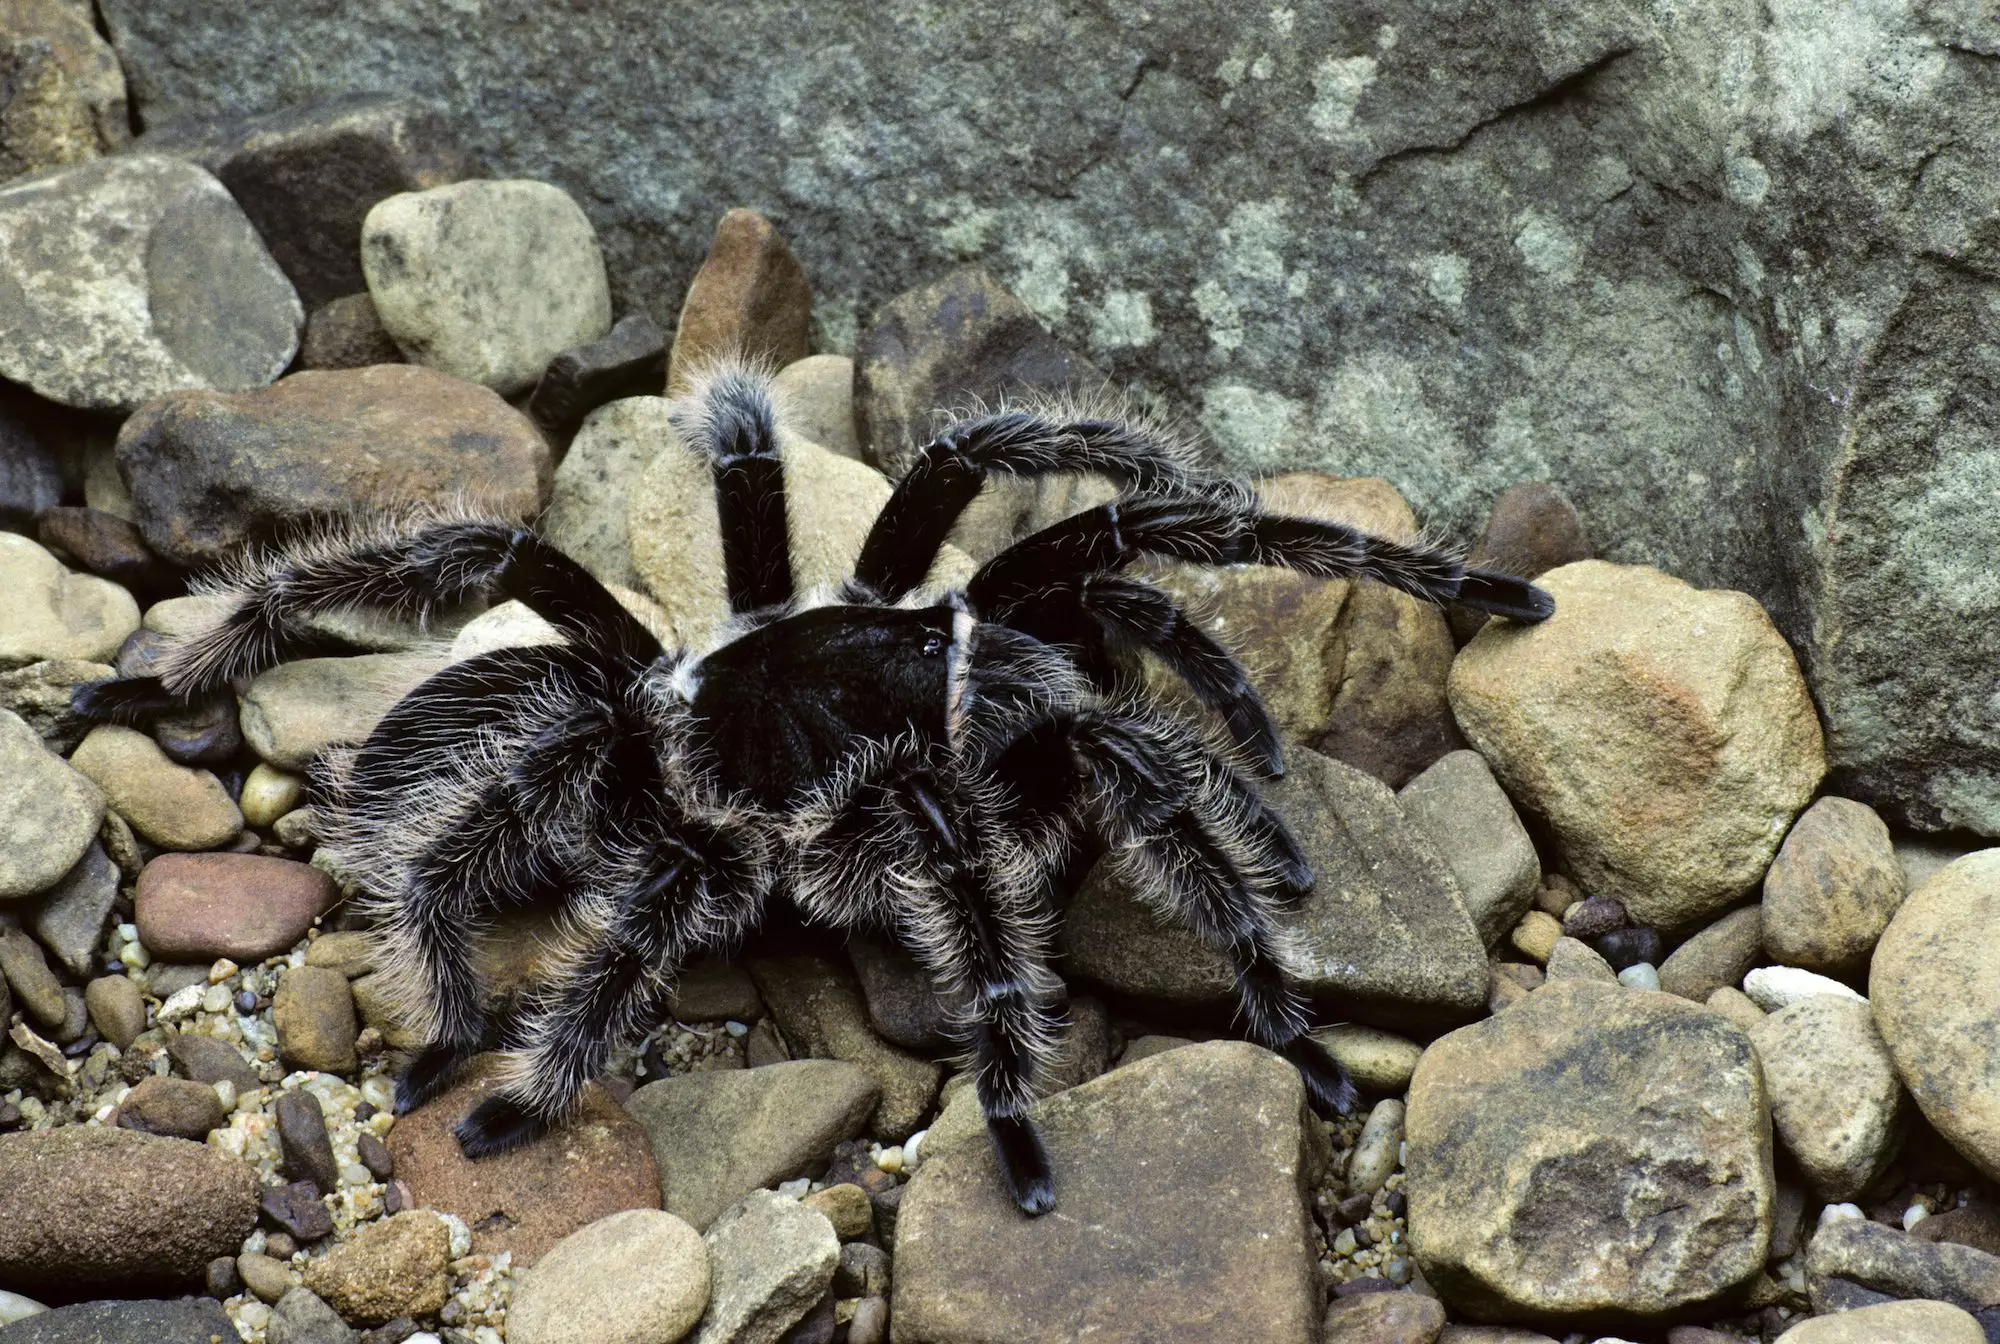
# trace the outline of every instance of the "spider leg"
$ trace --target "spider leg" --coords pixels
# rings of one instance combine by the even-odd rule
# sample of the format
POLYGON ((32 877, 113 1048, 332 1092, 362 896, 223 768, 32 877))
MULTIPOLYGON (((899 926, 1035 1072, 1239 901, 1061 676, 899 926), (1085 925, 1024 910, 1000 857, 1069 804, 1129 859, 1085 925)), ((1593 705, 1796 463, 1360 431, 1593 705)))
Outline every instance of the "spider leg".
POLYGON ((675 401, 669 415, 687 442, 711 464, 723 547, 726 584, 732 611, 739 613, 774 606, 790 599, 793 594, 785 487, 770 382, 761 372, 727 361, 695 376, 691 392, 675 401))
POLYGON ((80 686, 73 703, 84 717, 129 719, 166 699, 180 705, 221 690, 278 663, 319 650, 325 640, 305 623, 313 617, 351 608, 372 608, 425 621, 433 611, 482 594, 520 600, 574 642, 640 666, 661 655, 660 644, 587 570, 524 527, 496 520, 465 519, 422 512, 339 524, 244 560, 210 589, 225 600, 224 611, 206 628, 161 655, 158 676, 80 686))
POLYGON ((1062 473, 1096 473, 1139 491, 1199 489, 1198 480, 1183 462, 1183 450, 1164 435, 1144 425, 1114 418, 1065 416, 1053 410, 1025 407, 972 417, 955 422, 922 449, 872 526, 856 565, 855 582, 879 601, 893 603, 922 583, 946 538, 991 474, 1022 477, 1062 473))

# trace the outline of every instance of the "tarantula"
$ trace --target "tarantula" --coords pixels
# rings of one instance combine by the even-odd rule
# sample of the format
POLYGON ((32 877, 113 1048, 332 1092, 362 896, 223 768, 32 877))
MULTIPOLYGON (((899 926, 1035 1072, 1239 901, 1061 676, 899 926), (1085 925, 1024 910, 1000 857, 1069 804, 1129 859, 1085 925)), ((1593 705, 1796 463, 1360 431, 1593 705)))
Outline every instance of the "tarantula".
POLYGON ((1420 597, 1535 622, 1554 609, 1545 592, 1425 545, 1384 541, 1338 523, 1263 513, 1246 488, 1202 474, 1170 438, 1144 424, 1051 406, 1013 406, 951 423, 917 455, 869 532, 851 578, 831 592, 794 591, 775 408, 765 377, 725 365, 672 407, 678 433, 711 463, 732 619, 710 649, 668 649, 581 566, 521 524, 437 512, 342 525, 245 561, 220 581, 221 615, 161 658, 157 676, 97 683, 78 692, 83 713, 130 721, 218 692, 315 644, 310 618, 361 606, 418 618, 474 598, 516 598, 556 628, 564 642, 485 652, 440 670, 394 706, 360 747, 333 753, 314 773, 324 838, 373 900, 389 973, 419 1016, 424 1043, 397 1080, 396 1107, 405 1111, 442 1091, 487 1034, 470 935, 497 910, 546 898, 562 903, 572 928, 555 973, 513 1027, 503 1082, 455 1130, 468 1156, 506 1151, 560 1122, 619 1042, 631 1042, 663 1016, 679 966, 742 937, 779 893, 819 924, 889 932, 963 1003, 959 1025, 1007 1189, 1029 1215, 1054 1207, 1051 1162, 1028 1113, 1061 1018, 1049 944, 1058 907, 1100 854, 1153 905, 1230 958, 1248 1037, 1296 1064, 1318 1109, 1346 1112, 1357 1096, 1342 1068, 1312 1039, 1273 913, 1314 881, 1299 847, 1250 782, 1282 772, 1278 732, 1238 662, 1160 589, 1125 572, 1135 559, 1282 566, 1314 576, 1373 578, 1420 597), (1123 493, 1023 538, 981 565, 964 589, 930 594, 920 588, 954 525, 991 475, 1108 477, 1123 493), (1152 704, 1124 673, 1140 653, 1177 676, 1217 723, 1203 727, 1152 704))

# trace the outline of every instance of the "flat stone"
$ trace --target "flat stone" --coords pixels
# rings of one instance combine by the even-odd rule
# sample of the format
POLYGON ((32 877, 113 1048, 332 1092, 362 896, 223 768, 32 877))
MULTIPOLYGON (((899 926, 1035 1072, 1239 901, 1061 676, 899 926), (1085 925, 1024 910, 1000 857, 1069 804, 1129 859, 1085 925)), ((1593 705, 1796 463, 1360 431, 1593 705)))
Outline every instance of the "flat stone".
POLYGON ((1686 940, 1658 967, 1663 991, 1696 1001, 1706 1001, 1717 989, 1737 987, 1762 957, 1763 915, 1761 907, 1752 905, 1725 915, 1686 940))
POLYGON ((870 1132, 883 1143, 899 1142, 917 1129, 934 1101, 943 1073, 938 1065, 887 1045, 870 1030, 864 1002, 855 978, 845 965, 814 955, 755 958, 746 966, 788 1043, 812 1058, 841 1060, 861 1067, 878 1087, 880 1097, 869 1122, 870 1132))
POLYGON ((1484 760, 1476 751, 1448 752, 1398 791, 1397 800, 1405 816, 1425 834, 1452 870, 1467 909, 1488 948, 1500 942, 1526 912, 1541 881, 1540 861, 1524 826, 1484 760))
POLYGON ((682 304, 668 366, 668 390, 675 395, 686 388, 689 375, 721 355, 739 356, 780 369, 810 353, 812 292, 806 275, 771 222, 750 209, 736 208, 725 212, 716 226, 708 255, 690 285, 682 304))
POLYGON ((1641 1317, 1721 1299, 1761 1271, 1771 1231, 1774 1191, 1764 1084, 1748 1037, 1723 1018, 1674 996, 1574 981, 1545 986, 1490 1020, 1456 1031, 1429 1046, 1410 1086, 1406 1132, 1410 1243, 1425 1278, 1454 1311, 1554 1323, 1590 1314, 1641 1317))
POLYGON ((296 944, 316 919, 332 907, 340 896, 330 877, 306 864, 262 855, 236 854, 163 855, 149 863, 139 876, 135 916, 142 944, 157 958, 208 962, 225 956, 241 965, 253 965, 296 944))
POLYGON ((1821 995, 1763 1017, 1749 1033, 1761 1060, 1778 1137, 1820 1199, 1837 1202, 1856 1198, 1882 1172, 1901 1141, 1903 1092, 1868 1005, 1821 995))
POLYGON ((830 1284, 839 1260, 839 1241, 826 1217, 796 1202, 768 1191, 754 1191, 729 1208, 704 1234, 712 1285, 707 1309, 693 1338, 694 1344, 775 1344, 818 1303, 830 1284))
POLYGON ((317 1096, 303 1089, 296 1089, 279 1095, 275 1108, 285 1173, 295 1181, 310 1181, 323 1195, 337 1193, 340 1184, 339 1173, 327 1129, 324 1111, 317 1096))
POLYGON ((313 967, 294 967, 281 974, 273 1001, 272 1017, 282 1058, 290 1067, 340 1074, 351 1073, 358 1065, 355 1044, 359 1029, 347 979, 340 971, 313 967))
POLYGON ((38 735, 18 715, 0 710, 0 828, 9 838, 0 849, 0 901, 49 891, 73 871, 95 838, 104 818, 104 795, 95 784, 46 749, 38 735))
POLYGON ((1312 1337, 1322 1306, 1304 1193, 1308 1148, 1303 1088, 1294 1069, 1240 1041, 1188 1045, 1131 1065, 1040 1102, 1035 1109, 1054 1163, 1057 1211, 1039 1220, 1025 1219, 1005 1191, 990 1144, 976 1126, 957 1140, 930 1138, 897 1219, 893 1317, 899 1336, 947 1344, 965 1341, 1173 1340, 1290 1343, 1312 1337))
POLYGON ((1907 893, 1886 826, 1872 808, 1847 798, 1821 797, 1795 822, 1763 880, 1763 949, 1773 961, 1835 976, 1859 972, 1907 893))
MULTIPOLYGON (((1488 972, 1483 944, 1461 902, 1450 869, 1400 811, 1387 786, 1355 769, 1309 751, 1292 749, 1287 777, 1265 788, 1265 797, 1295 835, 1316 875, 1314 891, 1298 908, 1279 914, 1278 923, 1300 943, 1303 989, 1360 1021, 1395 1029, 1462 1021, 1479 1013, 1487 1002, 1488 972)), ((1164 925, 1101 865, 1072 900, 1059 942, 1071 970, 1125 994, 1218 1010, 1234 1003, 1234 980, 1224 956, 1202 945, 1191 931, 1164 925)))
POLYGON ((248 1163, 197 1143, 102 1127, 67 1126, 0 1137, 0 1188, 7 1191, 8 1218, 0 1219, 0 1278, 20 1291, 41 1295, 137 1295, 199 1283, 209 1260, 235 1251, 256 1220, 257 1175, 248 1163))
POLYGON ((1556 599, 1556 615, 1535 627, 1494 622, 1452 664, 1449 695, 1459 723, 1514 799, 1547 821, 1564 867, 1593 895, 1620 900, 1636 923, 1662 928, 1684 927, 1715 915, 1747 893, 1761 877, 1791 821, 1810 799, 1827 767, 1819 723, 1792 651, 1756 601, 1738 592, 1701 591, 1654 569, 1586 560, 1548 572, 1539 581, 1556 599))
POLYGON ((698 1231, 669 1212, 632 1210, 609 1216, 576 1231, 553 1246, 516 1286, 507 1315, 508 1344, 659 1344, 684 1338, 702 1317, 710 1295, 711 1278, 708 1251, 698 1231))
POLYGON ((1957 860, 1909 895, 1877 945, 1870 968, 1869 989, 1877 1023, 1902 1080, 1933 1127, 1987 1176, 2000 1179, 2000 946, 1991 934, 2000 922, 2000 850, 1984 850, 1957 860))
POLYGON ((527 414, 551 437, 564 438, 574 434, 589 413, 615 400, 645 394, 657 395, 664 384, 666 368, 666 336, 649 316, 639 312, 619 319, 601 339, 557 353, 543 372, 525 407, 527 414))
POLYGON ((407 1210, 363 1227, 324 1256, 306 1262, 304 1285, 351 1323, 376 1326, 403 1316, 431 1316, 443 1307, 450 1293, 450 1233, 444 1221, 430 1210, 407 1210))
POLYGON ((217 1301, 196 1297, 178 1300, 102 1301, 68 1306, 35 1315, 8 1328, 7 1344, 110 1344, 114 1341, 143 1341, 147 1344, 215 1344, 215 1340, 228 1340, 236 1327, 217 1301))
POLYGON ((80 684, 109 678, 115 674, 112 665, 77 659, 51 659, 28 664, 12 671, 0 672, 0 710, 12 712, 29 725, 53 753, 68 755, 93 725, 74 713, 71 707, 75 688, 80 684))
POLYGON ((60 982, 49 968, 42 949, 19 928, 9 923, 0 925, 0 975, 12 989, 29 1016, 46 1030, 62 1026, 68 1014, 60 982))
POLYGON ((361 266, 383 324, 409 360, 509 395, 530 390, 558 352, 600 339, 611 327, 611 301, 603 262, 590 222, 568 193, 543 181, 472 180, 389 196, 370 208, 361 228, 361 266))
POLYGON ((120 644, 138 625, 138 605, 127 591, 105 579, 71 572, 46 549, 29 538, 9 532, 0 532, 0 579, 9 594, 9 619, 0 633, 0 669, 12 669, 51 659, 73 659, 101 663, 110 662, 120 644))
POLYGON ((467 176, 471 162, 458 144, 449 118, 435 106, 405 95, 359 94, 285 108, 253 117, 188 119, 149 130, 134 147, 138 151, 190 159, 215 174, 243 209, 308 308, 363 288, 358 242, 368 210, 386 196, 440 186, 467 176))
POLYGON ((135 981, 123 974, 93 979, 86 987, 86 1002, 91 1021, 101 1037, 124 1050, 147 1028, 147 1011, 143 992, 135 981))
POLYGON ((749 1191, 816 1172, 836 1144, 864 1132, 881 1094, 870 1074, 859 1065, 815 1058, 735 1071, 705 1071, 674 1076, 640 1087, 625 1106, 644 1128, 659 1172, 661 1207, 702 1231, 727 1207, 749 1191))
POLYGON ((266 1344, 353 1344, 355 1335, 328 1304, 303 1287, 296 1287, 284 1294, 273 1311, 266 1329, 266 1344))
POLYGON ((1445 1309, 1436 1300, 1411 1291, 1358 1293, 1332 1300, 1323 1319, 1323 1335, 1330 1344, 1432 1344, 1445 1326, 1445 1309))
POLYGON ((119 1105, 118 1122, 121 1127, 145 1133, 202 1142, 210 1131, 226 1123, 228 1114, 213 1086, 164 1076, 150 1076, 141 1080, 119 1105))
POLYGON ((180 565, 211 563, 236 553, 244 544, 318 516, 392 504, 449 503, 470 494, 498 516, 531 517, 548 497, 552 468, 548 447, 531 422, 490 391, 433 370, 404 365, 379 365, 366 368, 300 372, 253 393, 181 392, 150 402, 120 428, 116 451, 120 470, 130 484, 136 520, 153 550, 180 565), (380 451, 384 442, 395 442, 395 453, 380 451))
POLYGON ((264 1188, 259 1197, 259 1209, 263 1217, 300 1243, 317 1242, 332 1234, 334 1227, 333 1218, 314 1185, 306 1180, 264 1188))
POLYGON ((241 1094, 263 1086, 262 1081, 234 1045, 211 1036, 190 1032, 177 1032, 169 1036, 167 1046, 173 1067, 183 1076, 204 1083, 227 1081, 241 1094))
POLYGON ((1986 1344, 1988 1337, 1978 1321, 1966 1311, 1946 1303, 1926 1301, 1884 1303, 1802 1321, 1778 1337, 1777 1344, 1986 1344))
POLYGON ((99 844, 93 843, 66 876, 41 898, 27 924, 38 940, 73 977, 84 978, 93 969, 96 951, 102 940, 103 930, 118 895, 120 873, 99 844))
POLYGON ((539 521, 540 532, 593 573, 602 582, 633 586, 642 582, 633 561, 628 522, 632 498, 655 455, 673 442, 666 398, 655 396, 631 396, 600 406, 585 417, 556 471, 548 511, 539 521))
POLYGON ((117 584, 144 600, 175 595, 185 587, 185 576, 153 554, 136 526, 126 519, 88 506, 63 506, 45 510, 37 520, 36 534, 41 544, 92 573, 117 584))
POLYGON ((163 848, 175 850, 205 850, 225 845, 243 829, 243 816, 225 788, 212 773, 175 764, 149 736, 121 725, 102 724, 92 730, 72 755, 70 764, 102 790, 109 804, 145 839, 163 848))
POLYGON ((1618 975, 1609 962, 1586 944, 1574 938, 1565 936, 1557 939, 1549 954, 1545 968, 1546 982, 1552 983, 1567 980, 1591 980, 1603 983, 1618 983, 1618 975))
POLYGON ((814 354, 785 365, 776 376, 773 384, 782 420, 799 435, 841 456, 865 460, 856 431, 854 408, 854 360, 839 354, 814 354))
POLYGON ((892 1044, 912 1051, 938 1051, 951 1048, 950 1028, 954 1006, 934 987, 929 976, 907 951, 887 941, 856 937, 848 941, 849 956, 867 1004, 869 1020, 877 1033, 892 1044))
POLYGON ((458 1216, 472 1231, 477 1255, 511 1251, 516 1267, 530 1267, 557 1241, 589 1223, 624 1209, 660 1207, 660 1181, 643 1129, 597 1085, 586 1087, 574 1119, 548 1135, 505 1154, 472 1162, 463 1156, 451 1131, 470 1109, 494 1090, 498 1058, 490 1055, 477 1058, 451 1090, 398 1120, 387 1139, 398 1176, 417 1205, 458 1216))
POLYGON ((1821 1225, 1806 1249, 1807 1284, 1816 1311, 1827 1312, 1849 1286, 1899 1299, 1925 1299, 1950 1303, 1973 1312, 2000 1302, 2000 1258, 1969 1246, 1921 1241, 1898 1228, 1853 1218, 1821 1225))
POLYGON ((281 373, 294 355, 304 312, 290 285, 227 190, 209 174, 189 164, 158 156, 131 154, 89 162, 0 188, 0 277, 0 326, 18 335, 0 350, 0 375, 66 406, 123 413, 171 390, 208 387, 235 392, 269 383, 281 373))

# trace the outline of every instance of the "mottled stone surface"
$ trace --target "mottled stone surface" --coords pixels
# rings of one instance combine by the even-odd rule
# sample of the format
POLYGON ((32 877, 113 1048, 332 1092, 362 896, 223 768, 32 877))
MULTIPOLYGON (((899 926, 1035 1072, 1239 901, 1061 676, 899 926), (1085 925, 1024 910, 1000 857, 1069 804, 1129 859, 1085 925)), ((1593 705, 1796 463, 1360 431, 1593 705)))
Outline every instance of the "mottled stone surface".
POLYGON ((1763 879, 1763 948, 1775 962, 1832 975, 1851 975, 1863 969, 1876 942, 1906 895, 1902 870, 1896 861, 1887 827, 1873 809, 1852 800, 1828 796, 1815 801, 1796 821, 1763 879))
POLYGON ((70 873, 94 840, 105 816, 103 791, 46 748, 37 734, 18 715, 0 710, 0 823, 9 839, 0 849, 0 902, 47 891, 70 873))
POLYGON ((809 279, 772 222, 753 210, 737 208, 725 212, 716 224, 708 255, 690 283, 676 325, 667 367, 667 389, 672 396, 686 389, 688 376, 719 357, 734 356, 780 368, 806 356, 810 350, 812 292, 809 279))
POLYGON ((1888 1163, 1901 1140, 1904 1099, 1891 1059, 1867 1005, 1831 996, 1817 996, 1765 1016, 1749 1032, 1761 1060, 1777 1136, 1817 1195, 1835 1202, 1857 1198, 1888 1163))

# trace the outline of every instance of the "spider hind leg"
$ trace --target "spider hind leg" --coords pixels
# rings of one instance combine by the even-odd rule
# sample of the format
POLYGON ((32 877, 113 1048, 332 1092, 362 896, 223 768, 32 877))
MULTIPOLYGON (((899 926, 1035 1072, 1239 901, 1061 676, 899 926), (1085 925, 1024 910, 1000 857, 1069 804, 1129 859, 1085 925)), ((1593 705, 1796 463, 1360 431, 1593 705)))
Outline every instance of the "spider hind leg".
POLYGON ((487 1097, 472 1109, 454 1128, 453 1133, 464 1155, 474 1160, 503 1153, 539 1138, 553 1127, 551 1119, 533 1111, 511 1096, 501 1094, 487 1097))
POLYGON ((1323 1045, 1309 1035, 1300 1035, 1276 1051, 1296 1067, 1302 1075, 1310 1102, 1317 1113, 1330 1117, 1351 1115, 1359 1103, 1359 1092, 1344 1068, 1323 1045))
POLYGON ((1014 1202, 1027 1216, 1036 1217, 1051 1211, 1055 1206, 1052 1164, 1045 1143, 1032 1121, 1026 1115, 992 1115, 987 1118, 987 1125, 1004 1181, 1014 1202))
POLYGON ((1524 579, 1485 569, 1468 569, 1465 574, 1455 600, 1460 605, 1524 623, 1539 623, 1554 614, 1554 601, 1549 593, 1524 579))

